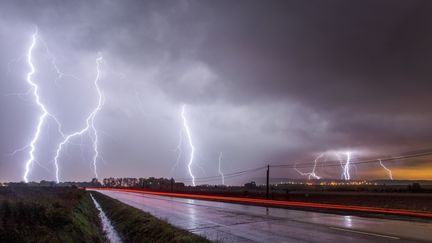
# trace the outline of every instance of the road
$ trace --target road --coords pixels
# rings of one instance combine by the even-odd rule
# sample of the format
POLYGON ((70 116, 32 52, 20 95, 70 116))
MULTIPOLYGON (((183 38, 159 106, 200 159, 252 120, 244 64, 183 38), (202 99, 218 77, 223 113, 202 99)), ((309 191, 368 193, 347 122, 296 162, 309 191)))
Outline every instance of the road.
POLYGON ((340 215, 296 210, 245 205, 211 201, 151 195, 139 193, 100 190, 100 192, 111 197, 163 219, 176 226, 189 231, 206 237, 211 240, 225 242, 387 242, 391 241, 398 242, 432 242, 432 223, 370 218, 346 215, 340 215))

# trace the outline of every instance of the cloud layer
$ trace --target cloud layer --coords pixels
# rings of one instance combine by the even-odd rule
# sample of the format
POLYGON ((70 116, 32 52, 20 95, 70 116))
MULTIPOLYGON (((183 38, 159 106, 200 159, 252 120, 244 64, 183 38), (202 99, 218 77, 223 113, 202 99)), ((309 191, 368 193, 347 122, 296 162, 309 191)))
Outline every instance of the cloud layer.
MULTIPOLYGON (((55 1, 3 1, 0 5, 0 37, 2 41, 0 63, 0 109, 2 121, 0 125, 0 180, 21 180, 26 150, 11 157, 8 153, 28 143, 33 133, 39 110, 33 105, 31 96, 8 95, 26 92, 25 74, 28 70, 24 58, 34 27, 38 26, 40 37, 35 54, 36 72, 35 79, 40 85, 44 103, 59 117, 67 133, 79 129, 96 101, 92 83, 95 73, 95 58, 101 53, 104 57, 101 85, 107 101, 96 121, 101 134, 100 148, 103 160, 99 161, 100 176, 157 176, 187 178, 186 164, 189 149, 184 142, 180 165, 171 171, 177 157, 176 148, 181 127, 180 106, 185 103, 197 151, 195 174, 200 177, 218 175, 218 152, 224 152, 223 171, 229 172, 271 164, 293 164, 297 161, 311 161, 322 152, 353 150, 355 159, 431 147, 432 68, 432 3, 425 1, 354 1, 273 1, 265 3, 258 1, 72 1, 59 3, 55 1), (56 81, 56 74, 43 44, 47 45, 63 72, 73 74, 76 78, 65 76, 56 81)), ((69 146, 61 161, 62 180, 87 180, 92 177, 88 137, 69 146), (82 142, 85 147, 76 146, 82 142)), ((55 146, 60 139, 53 126, 48 124, 44 129, 37 153, 38 161, 31 173, 32 180, 54 179, 52 159, 55 146)), ((393 162, 389 167, 413 170, 430 166, 429 160, 393 162)), ((358 178, 377 178, 376 165, 358 167, 358 178)), ((339 178, 340 168, 317 171, 326 177, 339 178)), ((274 176, 299 177, 293 169, 276 171, 274 176)), ((234 179, 231 183, 245 182, 247 177, 234 179)))

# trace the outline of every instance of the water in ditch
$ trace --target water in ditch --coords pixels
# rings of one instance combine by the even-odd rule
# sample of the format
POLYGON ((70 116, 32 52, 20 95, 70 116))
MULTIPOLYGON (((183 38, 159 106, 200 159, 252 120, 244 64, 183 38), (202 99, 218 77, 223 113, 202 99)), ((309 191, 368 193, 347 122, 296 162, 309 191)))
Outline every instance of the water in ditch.
POLYGON ((122 242, 118 234, 114 228, 110 221, 103 210, 99 204, 94 198, 92 195, 93 194, 90 194, 93 201, 96 207, 99 212, 99 216, 101 220, 103 228, 103 230, 105 233, 110 243, 120 243, 122 242))

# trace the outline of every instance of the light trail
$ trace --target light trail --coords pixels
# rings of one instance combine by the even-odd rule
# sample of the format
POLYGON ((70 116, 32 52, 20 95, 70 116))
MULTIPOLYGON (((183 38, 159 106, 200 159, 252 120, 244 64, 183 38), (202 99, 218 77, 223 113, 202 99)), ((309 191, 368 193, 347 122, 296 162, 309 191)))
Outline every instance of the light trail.
POLYGON ((310 179, 313 177, 315 179, 321 179, 321 177, 316 174, 316 170, 317 164, 319 159, 324 156, 324 153, 322 153, 315 158, 313 167, 311 172, 303 172, 298 169, 297 168, 295 163, 294 168, 300 175, 305 176, 307 176, 309 180, 310 179))
POLYGON ((224 174, 221 170, 221 166, 222 156, 223 156, 222 152, 220 152, 218 160, 219 164, 218 167, 218 171, 221 177, 222 183, 222 185, 225 185, 225 178, 224 174))
POLYGON ((389 169, 383 164, 381 159, 377 159, 379 160, 379 163, 381 166, 382 167, 386 170, 388 174, 390 179, 393 180, 393 178, 392 171, 389 169))
POLYGON ((35 161, 35 157, 36 145, 40 137, 41 131, 47 117, 51 118, 56 122, 59 133, 63 136, 65 135, 62 132, 61 125, 57 118, 48 112, 47 108, 45 106, 42 102, 39 95, 39 87, 32 79, 32 78, 36 71, 36 69, 33 63, 33 53, 37 40, 38 31, 37 27, 35 31, 32 35, 32 40, 27 52, 27 63, 31 70, 27 73, 26 78, 27 83, 31 86, 35 100, 34 100, 36 104, 39 108, 42 113, 40 114, 36 128, 35 134, 29 144, 23 148, 30 148, 28 155, 28 159, 25 163, 25 171, 23 176, 23 180, 28 184, 28 178, 30 171, 31 167, 35 161))
POLYGON ((189 161, 187 166, 188 168, 189 173, 192 179, 192 185, 195 186, 195 178, 192 172, 191 167, 193 163, 194 158, 195 148, 192 141, 192 138, 188 124, 185 114, 186 105, 183 105, 182 107, 181 116, 183 121, 183 125, 188 139, 189 145, 191 149, 189 161))
POLYGON ((385 208, 381 208, 362 206, 320 203, 305 202, 287 201, 279 200, 257 199, 253 198, 231 197, 222 196, 204 195, 196 194, 178 193, 160 192, 131 189, 107 188, 86 188, 86 190, 101 190, 125 192, 138 193, 162 196, 186 198, 206 200, 211 200, 224 202, 243 203, 251 203, 262 206, 285 207, 314 208, 329 209, 347 211, 365 212, 370 213, 388 214, 410 216, 419 217, 432 218, 432 213, 426 212, 420 212, 397 209, 385 208))
POLYGON ((70 134, 66 136, 62 142, 60 142, 57 148, 55 157, 54 158, 54 162, 56 170, 56 180, 58 184, 60 182, 59 175, 59 160, 63 147, 67 144, 75 137, 80 136, 89 131, 92 130, 93 134, 89 134, 92 141, 93 149, 94 150, 93 163, 94 173, 97 179, 98 177, 97 172, 97 168, 96 164, 99 156, 98 145, 98 135, 94 123, 95 118, 97 114, 101 109, 104 103, 104 99, 103 94, 100 89, 98 84, 100 79, 100 64, 103 59, 101 56, 96 59, 96 76, 94 81, 94 85, 97 91, 98 97, 98 101, 97 105, 93 111, 89 115, 86 120, 86 126, 79 131, 70 134))

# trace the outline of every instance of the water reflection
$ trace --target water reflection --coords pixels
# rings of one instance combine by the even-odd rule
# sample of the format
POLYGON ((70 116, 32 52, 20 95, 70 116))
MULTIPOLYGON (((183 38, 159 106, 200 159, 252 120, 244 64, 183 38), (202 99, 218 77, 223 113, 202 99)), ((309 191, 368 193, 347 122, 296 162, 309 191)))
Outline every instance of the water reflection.
POLYGON ((95 206, 99 212, 99 217, 100 217, 103 228, 104 233, 105 232, 108 239, 110 243, 120 243, 122 242, 118 234, 115 230, 113 226, 103 210, 102 209, 98 202, 95 199, 91 193, 90 195, 95 205, 95 206))
POLYGON ((345 227, 350 228, 352 227, 352 217, 350 216, 343 216, 343 223, 345 227))
MULTIPOLYGON (((186 204, 186 209, 188 216, 189 220, 187 221, 188 223, 188 229, 193 229, 197 227, 197 217, 198 213, 196 209, 195 210, 195 206, 189 205, 186 204)), ((189 199, 188 198, 187 203, 193 204, 195 200, 189 199)))

